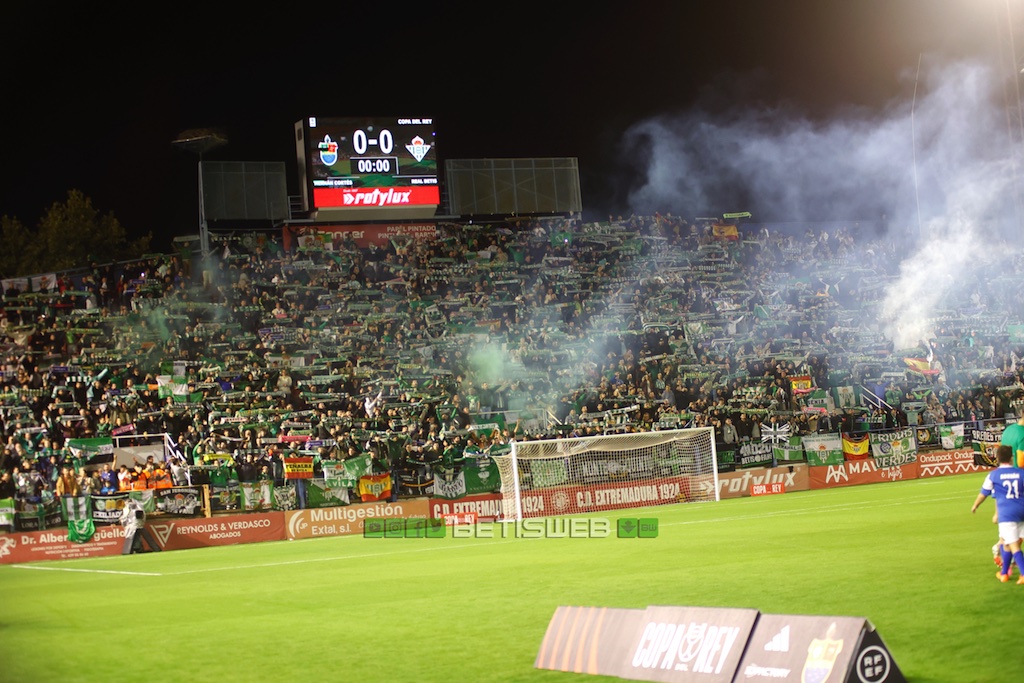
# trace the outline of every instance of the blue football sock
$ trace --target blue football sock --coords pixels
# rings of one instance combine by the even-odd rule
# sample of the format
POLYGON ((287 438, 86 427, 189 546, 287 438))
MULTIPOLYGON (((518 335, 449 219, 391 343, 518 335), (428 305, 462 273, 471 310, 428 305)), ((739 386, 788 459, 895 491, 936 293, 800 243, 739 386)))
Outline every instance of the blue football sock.
POLYGON ((1002 568, 1001 573, 1005 575, 1009 575, 1011 568, 1011 564, 1014 558, 1014 557, 1010 550, 1003 546, 1001 552, 1002 560, 1002 568))
POLYGON ((1020 573, 1020 576, 1024 577, 1024 551, 1019 550, 1012 554, 1012 558, 1016 564, 1020 573))

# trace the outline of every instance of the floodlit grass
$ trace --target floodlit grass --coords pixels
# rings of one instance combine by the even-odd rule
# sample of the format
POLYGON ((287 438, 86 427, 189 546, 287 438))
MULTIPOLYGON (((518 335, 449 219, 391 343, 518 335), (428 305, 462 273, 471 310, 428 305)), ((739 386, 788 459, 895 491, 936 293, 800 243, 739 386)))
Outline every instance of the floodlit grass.
POLYGON ((968 512, 983 475, 972 475, 610 513, 598 517, 657 517, 660 536, 652 539, 556 539, 371 539, 343 537, 0 567, 0 681, 431 681, 602 681, 596 677, 535 670, 532 665, 549 620, 558 604, 641 608, 654 604, 758 608, 765 613, 865 616, 874 623, 905 675, 914 683, 1012 681, 1024 670, 1024 586, 997 583, 989 549, 995 538, 991 502, 973 516, 968 512))

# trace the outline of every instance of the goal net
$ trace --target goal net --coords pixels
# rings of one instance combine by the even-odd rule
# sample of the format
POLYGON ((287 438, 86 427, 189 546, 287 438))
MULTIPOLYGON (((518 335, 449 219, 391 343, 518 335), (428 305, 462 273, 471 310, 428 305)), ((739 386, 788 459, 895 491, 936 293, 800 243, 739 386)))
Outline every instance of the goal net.
POLYGON ((503 517, 507 520, 602 511, 680 502, 718 501, 718 474, 713 428, 701 428, 518 442, 513 442, 511 453, 494 457, 501 479, 503 517))

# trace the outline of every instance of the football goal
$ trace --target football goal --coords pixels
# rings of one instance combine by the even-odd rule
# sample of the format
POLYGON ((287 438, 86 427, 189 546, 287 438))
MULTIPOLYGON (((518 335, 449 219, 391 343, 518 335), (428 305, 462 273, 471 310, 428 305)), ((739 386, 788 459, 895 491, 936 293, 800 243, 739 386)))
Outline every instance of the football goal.
POLYGON ((612 510, 680 502, 718 501, 718 472, 713 428, 698 428, 531 441, 512 442, 512 452, 492 458, 497 464, 501 480, 503 519, 511 521, 525 518, 612 510))

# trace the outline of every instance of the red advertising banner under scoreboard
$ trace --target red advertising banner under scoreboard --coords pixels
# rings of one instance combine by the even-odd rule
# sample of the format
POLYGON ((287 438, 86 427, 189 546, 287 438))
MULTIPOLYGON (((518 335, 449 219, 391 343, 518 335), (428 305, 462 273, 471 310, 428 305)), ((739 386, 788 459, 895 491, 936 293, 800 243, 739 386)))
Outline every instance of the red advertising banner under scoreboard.
POLYGON ((438 205, 440 201, 439 189, 437 185, 425 185, 408 187, 348 187, 314 188, 313 193, 315 206, 320 209, 341 208, 385 208, 438 205))
POLYGON ((433 223, 395 223, 374 224, 327 224, 284 230, 283 234, 284 246, 286 250, 304 246, 319 246, 329 251, 340 250, 343 240, 350 239, 360 248, 367 248, 371 246, 386 248, 393 237, 406 236, 416 239, 434 239, 437 235, 437 226, 433 223))

